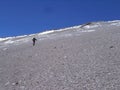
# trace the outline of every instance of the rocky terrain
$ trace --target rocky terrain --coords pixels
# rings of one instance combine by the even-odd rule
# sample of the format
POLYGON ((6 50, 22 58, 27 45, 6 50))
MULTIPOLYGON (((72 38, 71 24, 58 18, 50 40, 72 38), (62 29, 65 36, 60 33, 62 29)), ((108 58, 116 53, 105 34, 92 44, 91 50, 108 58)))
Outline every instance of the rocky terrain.
POLYGON ((20 36, 12 37, 0 38, 0 90, 120 90, 120 20, 115 20, 117 21, 99 22, 93 22, 81 25, 63 29, 47 31, 46 32, 29 35, 20 36), (36 45, 32 47, 32 40, 33 36, 37 38, 36 45))

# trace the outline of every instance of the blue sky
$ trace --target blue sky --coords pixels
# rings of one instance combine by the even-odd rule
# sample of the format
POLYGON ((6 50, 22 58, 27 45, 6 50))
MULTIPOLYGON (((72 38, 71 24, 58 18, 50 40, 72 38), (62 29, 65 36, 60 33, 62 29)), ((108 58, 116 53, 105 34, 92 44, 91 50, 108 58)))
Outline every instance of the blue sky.
POLYGON ((89 22, 96 21, 102 21, 119 20, 120 18, 120 0, 0 0, 0 37, 4 37, 13 36, 23 35, 37 33, 42 32, 48 30, 57 29, 74 26, 89 22))

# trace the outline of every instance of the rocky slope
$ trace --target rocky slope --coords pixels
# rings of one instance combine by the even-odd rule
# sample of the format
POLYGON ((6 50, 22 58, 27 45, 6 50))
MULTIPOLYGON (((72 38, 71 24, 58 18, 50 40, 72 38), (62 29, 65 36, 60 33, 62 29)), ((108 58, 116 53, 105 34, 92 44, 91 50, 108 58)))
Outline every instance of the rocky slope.
POLYGON ((41 33, 34 34, 14 37, 0 38, 0 90, 119 90, 120 88, 120 20, 115 20, 117 21, 101 22, 94 22, 68 28, 57 30, 53 30, 41 33), (32 41, 31 41, 33 37, 37 37, 37 41, 35 46, 32 46, 32 41))

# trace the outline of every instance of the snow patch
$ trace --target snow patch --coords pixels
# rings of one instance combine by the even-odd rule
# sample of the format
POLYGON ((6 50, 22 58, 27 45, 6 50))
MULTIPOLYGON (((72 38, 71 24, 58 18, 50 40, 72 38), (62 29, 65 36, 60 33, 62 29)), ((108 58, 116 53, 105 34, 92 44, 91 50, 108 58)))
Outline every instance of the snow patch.
POLYGON ((54 32, 54 30, 50 30, 52 31, 47 31, 37 34, 40 35, 44 35, 49 34, 54 32))
POLYGON ((111 25, 120 26, 120 20, 116 20, 112 21, 108 21, 109 24, 111 25))
POLYGON ((114 22, 116 23, 112 23, 111 25, 120 26, 120 22, 114 22))
POLYGON ((2 41, 6 40, 6 38, 0 38, 0 41, 2 41))
POLYGON ((18 42, 16 43, 21 42, 26 42, 30 40, 26 38, 22 38, 24 39, 15 40, 15 42, 18 42))
POLYGON ((0 38, 0 42, 3 41, 15 38, 13 37, 7 37, 5 38, 0 38))
POLYGON ((56 32, 66 31, 72 29, 77 29, 81 27, 81 25, 77 26, 75 26, 66 28, 55 30, 46 31, 38 34, 39 35, 44 35, 56 32))
POLYGON ((4 43, 6 44, 11 44, 15 42, 11 40, 10 40, 9 40, 4 43))
POLYGON ((84 30, 81 32, 92 32, 96 30, 94 30, 84 30))
MULTIPOLYGON (((46 37, 44 38, 48 38, 50 36, 52 35, 48 35, 51 34, 53 35, 51 36, 56 36, 57 32, 59 35, 59 31, 60 33, 63 32, 62 36, 66 36, 64 37, 68 36, 72 36, 74 34, 72 33, 77 31, 84 32, 91 32, 95 31, 94 28, 95 28, 106 25, 107 22, 107 25, 111 25, 120 26, 120 20, 116 20, 114 21, 109 21, 104 23, 102 22, 92 22, 85 24, 77 26, 70 27, 61 29, 55 30, 46 31, 41 33, 33 34, 20 36, 8 37, 4 38, 0 38, 0 42, 1 46, 9 44, 13 44, 13 43, 17 45, 18 44, 30 41, 33 37, 37 37, 40 41, 42 35, 46 37), (67 31, 69 32, 66 32, 67 31)), ((4 48, 3 50, 8 50, 4 48)))
POLYGON ((25 35, 21 36, 16 36, 16 38, 22 38, 27 36, 28 35, 25 35))
POLYGON ((108 23, 111 23, 120 22, 120 20, 116 20, 112 21, 108 21, 108 23))
POLYGON ((84 26, 85 29, 89 29, 98 27, 98 25, 88 25, 84 26))

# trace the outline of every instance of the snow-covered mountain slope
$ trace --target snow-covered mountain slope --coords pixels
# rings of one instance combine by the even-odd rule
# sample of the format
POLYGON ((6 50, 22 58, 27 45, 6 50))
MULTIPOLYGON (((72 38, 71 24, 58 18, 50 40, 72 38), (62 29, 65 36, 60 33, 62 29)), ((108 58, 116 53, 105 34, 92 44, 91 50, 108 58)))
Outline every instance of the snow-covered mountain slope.
POLYGON ((94 22, 81 25, 63 29, 47 31, 46 32, 29 35, 19 36, 14 37, 0 38, 0 90, 119 90, 120 88, 120 20, 115 20, 117 21, 99 22, 94 22), (32 47, 32 40, 33 36, 37 38, 36 45, 32 47))
POLYGON ((106 29, 104 28, 116 27, 120 27, 120 20, 114 20, 116 21, 101 22, 94 22, 88 23, 81 25, 68 28, 56 30, 45 31, 45 32, 35 34, 27 35, 12 37, 0 38, 0 46, 4 46, 9 44, 13 44, 11 45, 16 44, 14 45, 19 44, 31 41, 31 38, 35 37, 39 39, 39 40, 43 40, 49 38, 54 38, 67 36, 78 35, 82 33, 83 32, 90 32, 98 30, 96 29, 101 29, 102 31, 102 28, 106 29), (59 35, 57 34, 58 32, 59 34, 59 35))

